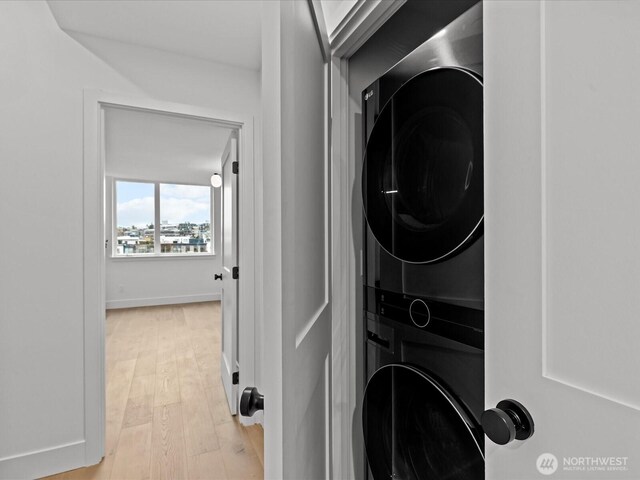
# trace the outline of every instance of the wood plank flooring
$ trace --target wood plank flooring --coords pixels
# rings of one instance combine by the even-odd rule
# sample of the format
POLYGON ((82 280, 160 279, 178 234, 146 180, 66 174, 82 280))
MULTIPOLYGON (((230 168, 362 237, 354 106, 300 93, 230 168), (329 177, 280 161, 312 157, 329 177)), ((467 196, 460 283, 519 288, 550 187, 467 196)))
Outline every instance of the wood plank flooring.
POLYGON ((106 333, 107 384, 106 417, 106 456, 100 464, 51 476, 46 480, 135 480, 139 479, 202 480, 263 479, 263 432, 260 426, 245 428, 230 414, 220 378, 220 302, 208 302, 181 305, 111 310, 107 312, 106 333))

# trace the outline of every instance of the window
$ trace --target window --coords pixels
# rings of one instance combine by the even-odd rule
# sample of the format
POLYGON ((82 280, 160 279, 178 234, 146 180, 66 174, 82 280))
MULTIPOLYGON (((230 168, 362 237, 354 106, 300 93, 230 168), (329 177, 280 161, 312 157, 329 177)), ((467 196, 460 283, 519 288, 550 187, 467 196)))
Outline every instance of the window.
POLYGON ((115 180, 115 189, 114 256, 139 255, 193 255, 213 253, 212 230, 212 194, 210 186, 115 180))
POLYGON ((116 231, 114 235, 117 255, 130 255, 154 253, 154 225, 155 219, 154 192, 155 188, 153 183, 148 183, 121 181, 116 181, 116 197, 117 201, 116 214, 116 231))
POLYGON ((161 253, 211 253, 211 187, 203 186, 168 184, 160 184, 160 233, 161 253))

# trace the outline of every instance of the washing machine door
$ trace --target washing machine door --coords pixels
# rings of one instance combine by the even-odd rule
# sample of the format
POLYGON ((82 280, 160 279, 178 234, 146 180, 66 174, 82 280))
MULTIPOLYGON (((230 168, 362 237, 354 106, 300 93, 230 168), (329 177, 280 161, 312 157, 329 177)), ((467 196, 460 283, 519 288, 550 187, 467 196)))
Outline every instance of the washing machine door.
POLYGON ((483 90, 480 76, 466 70, 455 68, 438 68, 423 72, 405 83, 384 106, 375 122, 366 147, 363 169, 363 199, 366 219, 378 243, 392 255, 406 262, 429 263, 440 261, 456 254, 470 244, 480 234, 483 215, 483 90))
POLYGON ((363 406, 363 426, 366 451, 370 469, 375 480, 389 479, 416 480, 484 480, 484 460, 479 431, 469 419, 460 405, 448 392, 426 373, 410 365, 396 364, 382 367, 371 378, 366 388, 363 406))

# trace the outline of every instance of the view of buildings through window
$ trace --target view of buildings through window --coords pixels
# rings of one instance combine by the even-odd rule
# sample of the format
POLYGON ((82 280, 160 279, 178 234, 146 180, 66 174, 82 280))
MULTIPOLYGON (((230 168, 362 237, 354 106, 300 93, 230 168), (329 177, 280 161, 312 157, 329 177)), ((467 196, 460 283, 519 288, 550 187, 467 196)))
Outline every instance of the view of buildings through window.
POLYGON ((190 254, 213 253, 211 223, 211 187, 207 186, 125 181, 117 179, 115 195, 116 200, 115 217, 116 255, 163 254, 190 254), (156 214, 156 206, 159 206, 159 215, 156 214))

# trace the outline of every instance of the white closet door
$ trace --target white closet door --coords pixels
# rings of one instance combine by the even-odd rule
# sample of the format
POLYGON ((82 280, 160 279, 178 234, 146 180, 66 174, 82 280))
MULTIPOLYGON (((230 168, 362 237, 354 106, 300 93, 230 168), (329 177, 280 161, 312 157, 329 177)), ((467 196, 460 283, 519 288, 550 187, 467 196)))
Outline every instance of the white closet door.
POLYGON ((317 32, 313 4, 301 1, 267 2, 263 3, 263 61, 262 66, 264 193, 264 265, 265 365, 264 370, 265 478, 324 479, 331 477, 330 441, 331 409, 331 340, 329 195, 328 104, 328 65, 317 32))
POLYGON ((546 476, 559 479, 640 479, 640 347, 640 217, 638 213, 640 202, 640 1, 494 1, 484 2, 485 104, 486 401, 487 409, 508 398, 521 402, 532 414, 536 431, 530 439, 499 446, 487 439, 487 480, 537 479, 546 476))

